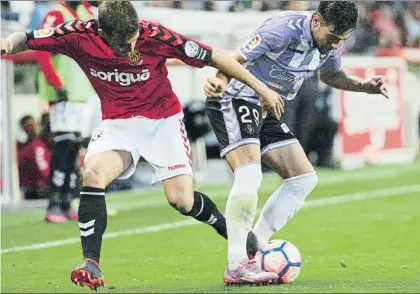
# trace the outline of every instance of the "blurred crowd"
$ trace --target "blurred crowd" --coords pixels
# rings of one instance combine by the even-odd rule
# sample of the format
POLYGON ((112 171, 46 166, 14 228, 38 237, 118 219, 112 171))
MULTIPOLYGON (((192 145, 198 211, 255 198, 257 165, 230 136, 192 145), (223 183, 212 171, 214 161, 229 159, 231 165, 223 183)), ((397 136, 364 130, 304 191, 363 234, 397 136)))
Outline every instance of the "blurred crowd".
MULTIPOLYGON (((357 30, 352 39, 347 42, 347 49, 349 53, 360 54, 367 54, 377 48, 420 47, 420 1, 358 1, 359 11, 359 24, 357 30)), ((178 9, 186 9, 210 11, 237 12, 279 10, 310 10, 315 9, 319 1, 215 1, 193 0, 185 0, 181 1, 132 1, 139 10, 143 7, 160 7, 178 9)), ((54 1, 1 1, 1 20, 15 21, 27 29, 38 29, 43 17, 54 1)), ((88 1, 96 4, 100 1, 88 1)))
MULTIPOLYGON (((359 24, 355 36, 348 46, 349 51, 357 54, 366 53, 373 48, 377 47, 382 48, 392 48, 405 46, 410 47, 420 47, 420 1, 358 1, 359 13, 359 24)), ((178 9, 190 9, 210 11, 239 12, 254 11, 285 10, 314 10, 320 1, 213 1, 191 0, 189 1, 138 1, 136 5, 141 6, 164 7, 178 9)))

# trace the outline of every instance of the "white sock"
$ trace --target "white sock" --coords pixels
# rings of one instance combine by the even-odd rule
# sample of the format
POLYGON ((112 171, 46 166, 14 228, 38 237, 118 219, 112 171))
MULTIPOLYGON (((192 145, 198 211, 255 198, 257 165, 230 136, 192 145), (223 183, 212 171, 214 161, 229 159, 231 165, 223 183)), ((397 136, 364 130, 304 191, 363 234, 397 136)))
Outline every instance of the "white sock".
POLYGON ((229 197, 227 201, 225 214, 227 226, 228 238, 228 260, 229 266, 232 270, 237 267, 240 261, 247 259, 246 244, 247 236, 252 227, 255 217, 258 199, 258 190, 261 184, 263 175, 262 176, 261 163, 253 163, 238 167, 235 171, 234 176, 234 182, 229 197))
POLYGON ((272 194, 265 204, 263 208, 256 224, 252 231, 253 231, 259 241, 264 242, 268 241, 273 234, 284 226, 299 210, 304 204, 306 198, 316 186, 318 179, 316 172, 309 173, 286 179, 282 185, 272 194))

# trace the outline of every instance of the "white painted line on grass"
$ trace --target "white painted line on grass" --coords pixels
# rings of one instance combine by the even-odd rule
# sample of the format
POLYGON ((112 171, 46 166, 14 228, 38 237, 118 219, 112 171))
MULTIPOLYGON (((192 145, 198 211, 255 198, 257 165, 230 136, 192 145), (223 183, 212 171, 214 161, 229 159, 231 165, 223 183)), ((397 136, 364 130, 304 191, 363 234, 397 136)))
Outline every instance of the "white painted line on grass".
MULTIPOLYGON (((307 201, 304 208, 313 208, 356 201, 402 195, 415 192, 420 192, 420 185, 410 185, 398 187, 389 188, 357 193, 334 196, 323 199, 311 200, 307 201)), ((134 229, 118 231, 104 234, 104 239, 112 239, 124 236, 157 232, 199 224, 201 223, 193 219, 188 219, 190 220, 181 221, 134 229)), ((26 246, 22 246, 2 249, 1 254, 16 252, 37 250, 44 249, 66 245, 79 243, 81 238, 70 238, 61 240, 34 244, 26 246)))
MULTIPOLYGON (((420 173, 420 163, 419 165, 397 166, 393 167, 392 170, 386 169, 371 170, 371 169, 353 171, 337 172, 339 173, 331 172, 326 173, 322 171, 318 172, 319 181, 318 186, 324 186, 336 185, 349 182, 358 182, 363 181, 363 182, 389 178, 395 178, 395 175, 400 175, 408 173, 420 173)), ((158 195, 146 196, 140 194, 146 191, 160 191, 156 189, 140 189, 138 190, 134 190, 127 192, 114 192, 108 195, 107 194, 108 200, 112 199, 129 199, 134 198, 143 201, 150 201, 151 205, 158 195)), ((264 180, 262 186, 261 184, 260 192, 271 192, 275 190, 281 182, 281 180, 278 175, 273 172, 264 175, 264 180), (276 187, 271 186, 272 182, 276 182, 276 187)), ((223 193, 226 198, 231 183, 221 183, 213 185, 197 186, 197 190, 205 192, 209 190, 213 193, 223 193)), ((164 203, 165 201, 160 201, 160 203, 164 203)))
MULTIPOLYGON (((175 222, 146 227, 129 230, 125 230, 108 233, 104 234, 103 239, 111 239, 123 236, 148 233, 168 230, 176 228, 188 226, 200 223, 193 219, 187 219, 189 220, 175 222)), ((78 243, 80 242, 80 237, 78 238, 72 238, 60 240, 41 243, 31 244, 33 245, 14 247, 1 250, 1 254, 6 253, 24 251, 29 251, 49 248, 78 243)))
POLYGON ((380 189, 367 192, 361 192, 330 197, 314 200, 307 201, 304 208, 310 208, 319 207, 336 204, 340 204, 348 202, 387 197, 401 195, 417 192, 420 192, 420 185, 409 185, 405 186, 397 187, 382 189, 380 189))

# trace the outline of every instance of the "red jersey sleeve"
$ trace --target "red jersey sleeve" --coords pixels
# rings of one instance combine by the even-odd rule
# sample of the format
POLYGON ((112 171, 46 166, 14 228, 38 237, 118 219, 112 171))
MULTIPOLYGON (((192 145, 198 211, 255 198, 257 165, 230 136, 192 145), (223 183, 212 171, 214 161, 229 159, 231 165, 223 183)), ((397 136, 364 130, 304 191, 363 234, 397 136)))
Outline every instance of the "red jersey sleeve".
POLYGON ((191 66, 200 68, 206 66, 211 59, 212 52, 212 48, 209 46, 189 38, 172 30, 167 28, 160 24, 155 22, 140 21, 140 25, 142 29, 142 33, 140 37, 148 37, 157 41, 161 45, 156 48, 156 53, 167 58, 176 58, 181 60, 191 66))
MULTIPOLYGON (((55 89, 59 89, 63 88, 63 83, 58 73, 53 64, 52 57, 53 54, 51 52, 43 51, 36 51, 36 57, 38 65, 43 73, 45 77, 48 84, 52 85, 55 89)), ((47 29, 58 25, 64 22, 64 17, 61 12, 56 10, 51 10, 44 18, 40 29, 47 29)))
POLYGON ((73 20, 57 25, 59 26, 44 28, 45 29, 36 30, 26 33, 27 37, 27 44, 29 49, 36 50, 48 51, 54 53, 66 55, 70 57, 74 57, 78 53, 79 42, 78 33, 85 28, 82 21, 73 20))

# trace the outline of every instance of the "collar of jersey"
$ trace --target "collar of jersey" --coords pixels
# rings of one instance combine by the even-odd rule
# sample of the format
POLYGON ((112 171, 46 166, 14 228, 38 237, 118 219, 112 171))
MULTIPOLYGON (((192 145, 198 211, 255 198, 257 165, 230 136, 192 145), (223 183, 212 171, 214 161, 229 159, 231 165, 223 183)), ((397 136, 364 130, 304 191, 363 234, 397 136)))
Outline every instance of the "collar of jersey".
POLYGON ((309 41, 311 46, 311 47, 315 48, 315 44, 312 35, 311 28, 311 24, 312 18, 315 12, 311 12, 307 14, 304 20, 302 30, 303 34, 303 38, 309 41))

